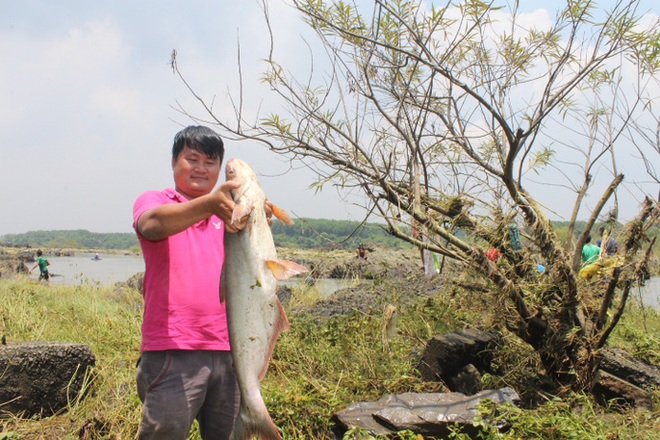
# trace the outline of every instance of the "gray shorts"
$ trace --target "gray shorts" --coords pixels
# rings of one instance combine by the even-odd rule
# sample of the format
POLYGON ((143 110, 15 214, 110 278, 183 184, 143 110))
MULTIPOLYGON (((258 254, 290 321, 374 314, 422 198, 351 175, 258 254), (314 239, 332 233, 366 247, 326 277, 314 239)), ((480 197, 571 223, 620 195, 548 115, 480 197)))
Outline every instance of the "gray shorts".
POLYGON ((137 385, 138 393, 143 405, 139 439, 186 439, 194 419, 198 420, 202 438, 212 440, 228 439, 239 409, 240 395, 230 351, 199 351, 171 350, 164 351, 143 352, 138 365, 137 374, 137 385))

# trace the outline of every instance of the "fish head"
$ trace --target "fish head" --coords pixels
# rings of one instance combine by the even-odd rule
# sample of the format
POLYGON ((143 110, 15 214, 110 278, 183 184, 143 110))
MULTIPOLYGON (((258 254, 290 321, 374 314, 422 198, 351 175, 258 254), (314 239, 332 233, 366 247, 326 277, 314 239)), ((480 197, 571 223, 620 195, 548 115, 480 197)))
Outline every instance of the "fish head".
POLYGON ((236 158, 228 159, 226 166, 226 181, 232 181, 239 184, 237 187, 231 190, 231 195, 236 205, 234 211, 232 218, 232 223, 236 223, 242 217, 249 214, 255 209, 263 211, 263 206, 265 202, 265 196, 262 191, 256 174, 248 164, 240 159, 236 158))
POLYGON ((232 158, 228 160, 226 165, 225 176, 227 181, 231 180, 241 182, 239 183, 243 184, 250 180, 256 179, 256 175, 252 169, 247 163, 240 159, 236 158, 232 158))
MULTIPOLYGON (((261 188, 257 175, 247 163, 237 158, 228 159, 226 166, 226 180, 238 182, 241 185, 231 190, 232 199, 238 206, 234 213, 234 221, 244 215, 248 215, 257 206, 261 207, 265 203, 266 198, 261 188)), ((285 211, 274 204, 270 203, 269 205, 273 215, 287 225, 294 225, 293 221, 285 211)))
POLYGON ((240 185, 231 190, 232 197, 236 203, 246 192, 254 182, 258 187, 258 178, 250 166, 242 160, 237 158, 228 159, 225 172, 226 181, 231 181, 236 182, 240 185))

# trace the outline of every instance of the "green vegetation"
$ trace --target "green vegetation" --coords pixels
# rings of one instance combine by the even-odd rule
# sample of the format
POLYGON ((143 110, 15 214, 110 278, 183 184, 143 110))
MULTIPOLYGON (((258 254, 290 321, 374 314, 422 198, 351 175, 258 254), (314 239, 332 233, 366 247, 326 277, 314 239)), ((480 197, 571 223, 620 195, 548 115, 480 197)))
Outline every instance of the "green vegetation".
POLYGON ((98 435, 87 438, 130 438, 125 433, 136 431, 139 418, 139 402, 133 385, 134 369, 139 349, 141 313, 141 296, 137 291, 92 285, 74 286, 45 286, 21 277, 11 280, 0 280, 0 327, 8 343, 23 341, 57 341, 89 344, 96 357, 96 367, 92 380, 92 393, 80 403, 72 405, 69 411, 62 415, 41 420, 13 418, 0 421, 0 439, 77 439, 79 431, 86 422, 98 423, 98 435), (113 437, 105 437, 105 432, 113 432, 113 437))
POLYGON ((139 244, 134 233, 95 233, 85 230, 61 230, 59 231, 32 231, 21 234, 7 234, 1 237, 0 240, 5 246, 22 247, 28 245, 35 247, 55 248, 78 249, 107 249, 126 250, 139 244))
MULTIPOLYGON (((380 245, 392 249, 401 249, 410 248, 410 245, 388 234, 381 225, 374 223, 360 224, 359 222, 321 219, 298 219, 295 225, 289 227, 278 221, 273 221, 272 230, 275 243, 281 247, 289 247, 302 249, 323 248, 355 249, 361 242, 376 245, 380 245)), ((95 233, 84 230, 68 230, 66 231, 32 231, 20 234, 7 234, 0 237, 0 242, 8 245, 21 247, 27 244, 33 247, 77 249, 118 249, 125 250, 135 248, 139 245, 135 233, 95 233)))
MULTIPOLYGON (((656 438, 660 423, 660 392, 654 392, 655 409, 651 412, 619 411, 599 406, 583 394, 559 393, 541 389, 539 364, 533 350, 502 329, 500 319, 486 294, 454 287, 438 288, 435 296, 425 298, 416 296, 425 289, 416 276, 400 279, 382 278, 363 288, 377 299, 372 311, 321 319, 312 314, 310 307, 318 298, 318 291, 301 283, 293 287, 291 301, 285 305, 292 326, 279 340, 261 389, 267 405, 285 440, 332 439, 332 414, 352 403, 376 400, 389 393, 447 391, 441 383, 422 382, 416 369, 415 352, 419 352, 432 336, 474 325, 487 330, 496 329, 504 335, 504 342, 495 354, 495 362, 502 367, 503 376, 485 375, 482 383, 489 388, 513 386, 532 408, 482 406, 482 434, 485 439, 518 439, 527 438, 560 439, 649 439, 656 438), (399 309, 397 333, 390 341, 383 338, 383 304, 397 304, 399 309), (494 425, 505 420, 511 428, 506 432, 498 432, 494 425)), ((9 342, 47 340, 89 344, 97 359, 91 393, 80 402, 73 402, 67 412, 46 419, 13 417, 0 421, 0 439, 79 439, 85 425, 87 438, 102 439, 135 438, 140 418, 140 404, 134 385, 135 364, 138 355, 142 300, 138 291, 125 286, 43 286, 19 275, 9 280, 0 278, 0 331, 9 342)), ((657 362, 660 348, 660 315, 653 309, 642 309, 632 300, 611 342, 657 362)), ((352 430, 343 438, 347 440, 375 438, 352 430)), ((403 431, 397 438, 423 440, 422 436, 403 431)), ((199 440, 199 434, 194 431, 188 440, 199 440)), ((468 438, 457 432, 453 438, 468 438)))
POLYGON ((391 249, 410 249, 412 245, 392 236, 384 229, 385 225, 370 223, 361 224, 358 222, 337 220, 315 219, 298 219, 294 225, 289 226, 279 222, 273 222, 272 229, 274 240, 277 246, 303 249, 328 248, 354 249, 361 243, 372 245, 379 245, 391 249))

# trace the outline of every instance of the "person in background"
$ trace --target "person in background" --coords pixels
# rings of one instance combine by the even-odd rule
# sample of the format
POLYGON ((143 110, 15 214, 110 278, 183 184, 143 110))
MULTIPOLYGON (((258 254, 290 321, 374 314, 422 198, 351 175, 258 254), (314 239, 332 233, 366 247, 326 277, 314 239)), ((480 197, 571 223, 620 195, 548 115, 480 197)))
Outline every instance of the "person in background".
POLYGON ((247 216, 234 225, 231 221, 234 204, 228 191, 238 185, 233 182, 225 182, 216 189, 224 154, 224 144, 219 135, 209 128, 201 126, 189 126, 178 132, 174 138, 171 160, 175 187, 157 191, 146 191, 136 198, 133 211, 134 227, 142 249, 145 265, 143 288, 144 305, 141 346, 136 379, 139 397, 143 403, 139 439, 186 439, 194 419, 198 421, 201 438, 216 440, 229 438, 238 410, 240 396, 230 350, 225 304, 220 301, 219 289, 224 257, 224 234, 236 232, 246 226, 247 216))
POLYGON ((362 243, 360 243, 356 250, 357 258, 361 258, 366 260, 368 255, 369 251, 366 246, 362 243))
POLYGON ((49 286, 50 282, 50 276, 48 268, 50 265, 49 261, 43 256, 43 252, 39 249, 36 253, 37 257, 35 265, 29 270, 30 275, 34 269, 38 267, 40 271, 39 280, 40 282, 43 278, 49 286))
POLYGON ((585 244, 582 249, 582 266, 585 266, 594 262, 599 258, 600 251, 600 247, 591 243, 591 235, 588 235, 586 238, 585 244))
MULTIPOLYGON (((613 255, 618 252, 618 244, 614 238, 608 233, 608 237, 605 244, 605 255, 609 256, 613 255)), ((602 248, 603 246, 603 238, 606 232, 604 227, 600 227, 599 232, 600 238, 596 241, 596 245, 602 248)))

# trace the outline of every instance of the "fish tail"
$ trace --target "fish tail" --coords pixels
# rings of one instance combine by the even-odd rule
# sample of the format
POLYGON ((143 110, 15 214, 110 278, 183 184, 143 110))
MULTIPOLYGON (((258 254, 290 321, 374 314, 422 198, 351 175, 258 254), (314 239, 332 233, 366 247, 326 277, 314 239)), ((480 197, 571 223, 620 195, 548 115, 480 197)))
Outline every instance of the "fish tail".
POLYGON ((231 440, 251 440, 255 437, 260 440, 283 440, 276 426, 270 417, 265 407, 260 411, 255 414, 250 414, 250 410, 246 411, 242 407, 235 422, 232 434, 230 437, 231 440))

